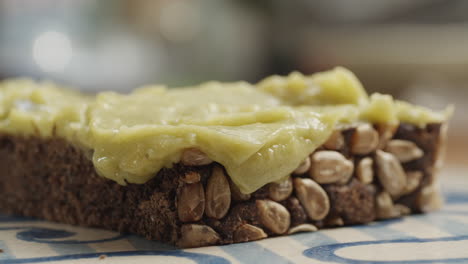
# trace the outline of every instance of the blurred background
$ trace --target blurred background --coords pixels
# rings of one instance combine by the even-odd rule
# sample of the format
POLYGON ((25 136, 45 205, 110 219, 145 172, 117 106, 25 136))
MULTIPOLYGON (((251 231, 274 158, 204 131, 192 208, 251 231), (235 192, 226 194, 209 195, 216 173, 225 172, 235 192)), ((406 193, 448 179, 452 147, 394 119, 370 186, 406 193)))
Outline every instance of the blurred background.
POLYGON ((459 164, 467 164, 468 134, 468 118, 464 111, 468 95, 468 0, 393 0, 385 1, 363 0, 266 1, 168 0, 0 0, 0 79, 23 76, 51 80, 78 87, 85 91, 108 90, 128 91, 140 85, 151 83, 164 83, 173 86, 194 84, 213 79, 224 81, 244 80, 255 82, 270 74, 287 74, 295 69, 308 74, 343 64, 356 73, 368 90, 389 93, 412 102, 439 109, 450 103, 458 107, 451 125, 448 161, 459 164))

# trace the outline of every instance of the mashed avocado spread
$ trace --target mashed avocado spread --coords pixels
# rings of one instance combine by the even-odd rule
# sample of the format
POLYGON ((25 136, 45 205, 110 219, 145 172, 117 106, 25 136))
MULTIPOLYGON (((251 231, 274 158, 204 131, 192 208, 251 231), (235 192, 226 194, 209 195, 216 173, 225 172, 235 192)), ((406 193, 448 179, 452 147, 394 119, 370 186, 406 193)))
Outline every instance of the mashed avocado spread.
POLYGON ((353 73, 344 68, 338 67, 332 70, 307 76, 295 72, 287 76, 271 76, 255 85, 244 82, 229 83, 209 82, 198 86, 169 89, 163 86, 151 86, 140 88, 129 94, 103 92, 93 96, 86 95, 45 82, 39 83, 28 80, 11 80, 0 83, 0 132, 45 137, 62 137, 80 147, 93 151, 92 160, 99 174, 120 183, 144 183, 153 177, 162 167, 169 167, 178 162, 184 149, 194 147, 203 151, 213 160, 223 165, 233 181, 243 193, 251 193, 267 183, 277 181, 287 176, 311 153, 326 140, 338 123, 352 123, 362 121, 377 123, 389 123, 406 122, 420 126, 445 121, 453 111, 450 107, 441 113, 393 99, 390 95, 374 94, 369 96, 353 73))

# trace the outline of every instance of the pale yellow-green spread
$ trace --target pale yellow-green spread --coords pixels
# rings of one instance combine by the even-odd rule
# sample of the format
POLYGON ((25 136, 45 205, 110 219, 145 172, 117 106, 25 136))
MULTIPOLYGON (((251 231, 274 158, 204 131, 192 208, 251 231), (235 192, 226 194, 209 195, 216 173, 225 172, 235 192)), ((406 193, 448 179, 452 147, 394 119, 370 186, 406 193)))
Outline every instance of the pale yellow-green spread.
POLYGON ((445 121, 451 113, 451 107, 440 113, 395 100, 389 95, 374 94, 369 97, 358 80, 349 70, 339 67, 329 71, 308 76, 295 72, 286 77, 272 76, 255 85, 243 82, 231 83, 210 82, 194 87, 168 89, 161 86, 151 86, 138 89, 127 95, 110 92, 104 92, 91 97, 47 83, 37 83, 26 80, 13 80, 0 83, 0 132, 47 137, 55 136, 62 137, 83 148, 93 151, 93 163, 100 174, 121 184, 126 182, 143 183, 154 177, 161 168, 169 167, 178 162, 184 149, 194 147, 203 151, 213 160, 223 165, 232 179, 244 193, 251 193, 267 183, 279 180, 287 176, 311 153, 325 141, 337 124, 364 121, 375 123, 395 123, 401 121, 423 126, 429 123, 445 121))

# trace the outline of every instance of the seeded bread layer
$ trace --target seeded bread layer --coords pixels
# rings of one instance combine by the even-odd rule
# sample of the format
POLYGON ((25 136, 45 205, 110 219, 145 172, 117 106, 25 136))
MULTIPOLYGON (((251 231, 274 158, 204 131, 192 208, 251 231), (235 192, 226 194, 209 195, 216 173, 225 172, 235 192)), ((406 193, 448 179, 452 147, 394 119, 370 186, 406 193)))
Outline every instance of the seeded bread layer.
POLYGON ((185 151, 180 164, 175 164, 173 168, 161 170, 158 176, 144 184, 130 184, 123 186, 97 175, 93 166, 87 155, 63 139, 55 138, 48 139, 4 134, 0 135, 0 213, 21 215, 76 225, 98 227, 137 234, 183 247, 193 247, 250 241, 275 236, 316 230, 321 228, 366 223, 376 220, 392 218, 412 213, 419 213, 437 209, 441 203, 436 176, 443 150, 445 125, 431 123, 424 128, 406 124, 395 126, 360 124, 336 130, 325 144, 309 156, 293 174, 282 182, 268 184, 251 194, 242 194, 232 182, 222 166, 209 160, 203 153, 195 149, 185 151))

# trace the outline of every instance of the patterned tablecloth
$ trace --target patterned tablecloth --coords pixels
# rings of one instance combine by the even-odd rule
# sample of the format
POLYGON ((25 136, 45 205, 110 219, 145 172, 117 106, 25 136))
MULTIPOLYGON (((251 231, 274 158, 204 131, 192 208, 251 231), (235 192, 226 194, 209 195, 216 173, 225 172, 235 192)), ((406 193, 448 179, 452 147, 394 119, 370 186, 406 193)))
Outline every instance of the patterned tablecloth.
POLYGON ((418 215, 375 223, 368 225, 322 230, 312 233, 305 233, 253 242, 224 246, 183 250, 179 250, 170 246, 131 235, 126 235, 98 229, 84 228, 18 217, 0 216, 0 263, 41 263, 45 262, 64 263, 236 263, 410 263, 468 263, 468 169, 447 169, 444 190, 447 205, 441 211, 425 215, 418 215))

